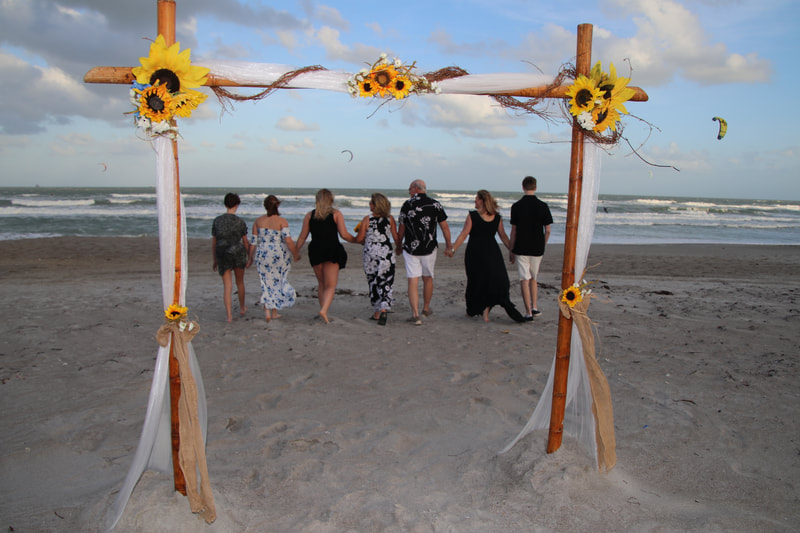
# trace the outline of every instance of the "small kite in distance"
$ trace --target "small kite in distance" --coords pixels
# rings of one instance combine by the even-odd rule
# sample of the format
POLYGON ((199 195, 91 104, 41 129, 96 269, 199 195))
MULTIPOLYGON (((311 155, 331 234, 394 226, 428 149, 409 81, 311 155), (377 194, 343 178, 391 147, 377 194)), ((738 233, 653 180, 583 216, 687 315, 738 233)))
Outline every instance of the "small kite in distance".
POLYGON ((350 162, 353 160, 354 154, 349 150, 342 150, 341 154, 342 153, 348 153, 350 156, 348 162, 350 162))
POLYGON ((717 138, 719 140, 723 139, 727 131, 727 121, 720 117, 712 117, 712 121, 719 121, 719 130, 717 138))
POLYGON ((101 164, 103 168, 103 172, 107 171, 107 164, 103 163, 99 163, 100 166, 101 164))

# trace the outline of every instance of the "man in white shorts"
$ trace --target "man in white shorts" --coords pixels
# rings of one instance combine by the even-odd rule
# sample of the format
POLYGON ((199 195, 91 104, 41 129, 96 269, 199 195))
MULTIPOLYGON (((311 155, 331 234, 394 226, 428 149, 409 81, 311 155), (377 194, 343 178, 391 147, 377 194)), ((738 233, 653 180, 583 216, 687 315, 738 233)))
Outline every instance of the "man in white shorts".
POLYGON ((437 225, 441 228, 447 249, 451 249, 451 238, 446 214, 441 204, 427 196, 425 181, 417 179, 413 181, 409 187, 410 199, 403 203, 398 221, 398 236, 400 241, 408 280, 408 297, 412 312, 411 322, 421 326, 422 321, 419 311, 419 297, 418 290, 420 276, 423 281, 423 304, 422 315, 428 316, 432 314, 430 307, 433 291, 433 279, 438 247, 437 232, 437 225))
POLYGON ((535 177, 527 176, 522 181, 524 196, 512 205, 510 218, 511 228, 510 240, 511 244, 510 260, 513 264, 516 259, 525 311, 526 320, 532 321, 534 316, 540 314, 538 307, 538 286, 537 282, 539 269, 545 247, 550 235, 550 226, 553 221, 548 205, 536 197, 537 183, 535 177))

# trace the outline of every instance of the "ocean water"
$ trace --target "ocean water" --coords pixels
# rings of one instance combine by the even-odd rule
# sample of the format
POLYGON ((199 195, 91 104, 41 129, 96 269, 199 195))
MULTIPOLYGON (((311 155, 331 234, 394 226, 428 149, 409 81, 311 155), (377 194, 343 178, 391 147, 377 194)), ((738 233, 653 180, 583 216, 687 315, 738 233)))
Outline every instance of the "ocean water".
MULTIPOLYGON (((635 244, 678 243, 800 244, 800 201, 789 201, 600 195, 593 243, 635 244)), ((0 240, 70 236, 156 236, 158 232, 155 188, 49 188, 0 188, 0 240)), ((250 226, 257 217, 264 214, 263 201, 267 194, 276 194, 282 201, 280 212, 289 222, 292 235, 298 236, 304 215, 313 208, 316 189, 298 188, 233 188, 243 201, 238 213, 250 226)), ((186 211, 188 236, 194 238, 210 238, 211 220, 225 211, 222 201, 227 189, 211 188, 184 188, 182 192, 186 211)), ((474 191, 433 191, 430 195, 443 203, 454 238, 458 235, 469 210, 474 208, 474 191)), ((371 189, 331 189, 335 196, 335 206, 342 211, 350 230, 369 212, 368 206, 371 189)), ((540 193, 539 197, 549 204, 554 220, 551 243, 563 243, 567 201, 566 194, 540 193)), ((509 231, 508 220, 510 206, 522 193, 516 192, 494 192, 509 231)), ((380 190, 391 200, 394 217, 408 196, 406 190, 380 190)))

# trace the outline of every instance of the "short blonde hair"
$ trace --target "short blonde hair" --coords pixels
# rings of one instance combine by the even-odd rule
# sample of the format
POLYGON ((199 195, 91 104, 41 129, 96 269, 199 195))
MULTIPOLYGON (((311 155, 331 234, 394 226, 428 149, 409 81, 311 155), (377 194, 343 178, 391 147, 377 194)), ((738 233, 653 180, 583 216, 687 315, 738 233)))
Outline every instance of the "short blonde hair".
POLYGON ((391 212, 391 206, 390 202, 386 196, 381 193, 375 193, 371 195, 371 201, 373 205, 373 212, 376 216, 381 217, 388 217, 391 212))

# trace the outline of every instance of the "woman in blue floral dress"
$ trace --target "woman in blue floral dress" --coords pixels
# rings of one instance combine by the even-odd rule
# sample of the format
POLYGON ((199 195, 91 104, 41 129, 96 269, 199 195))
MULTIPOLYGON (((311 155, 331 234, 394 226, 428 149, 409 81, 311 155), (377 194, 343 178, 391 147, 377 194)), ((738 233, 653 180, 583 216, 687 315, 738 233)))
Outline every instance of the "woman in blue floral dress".
POLYGON ((358 226, 357 231, 356 242, 364 244, 363 257, 363 266, 369 286, 370 299, 374 312, 372 319, 377 320, 380 325, 386 325, 388 314, 394 304, 393 287, 395 272, 395 262, 394 249, 398 246, 399 242, 395 220, 390 214, 391 204, 384 194, 376 193, 371 196, 369 205, 372 215, 364 217, 358 226))
POLYGON ((265 318, 267 322, 280 317, 278 310, 293 306, 296 298, 295 290, 288 281, 288 275, 291 268, 292 257, 299 259, 295 245, 291 237, 287 220, 279 215, 278 208, 281 202, 275 195, 270 195, 265 198, 264 204, 267 214, 257 219, 253 225, 252 245, 250 256, 250 264, 255 261, 261 284, 262 294, 260 301, 264 306, 265 312, 265 318))

